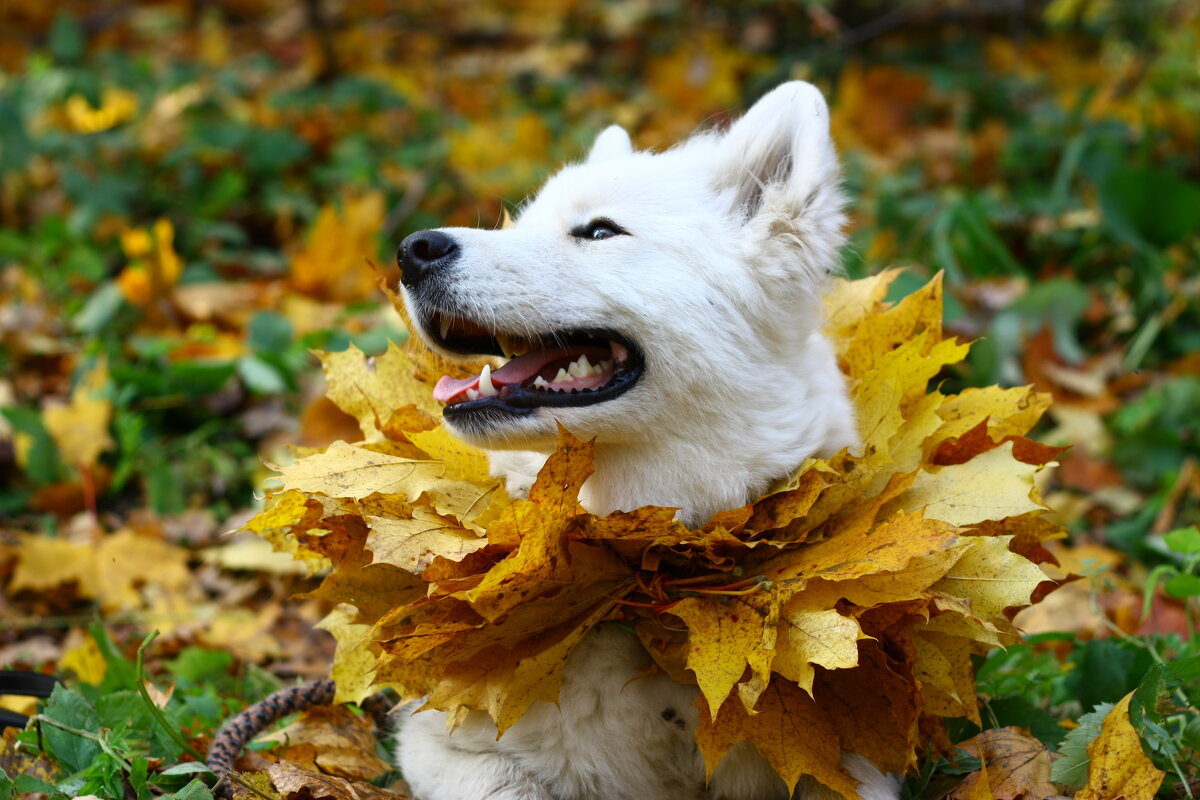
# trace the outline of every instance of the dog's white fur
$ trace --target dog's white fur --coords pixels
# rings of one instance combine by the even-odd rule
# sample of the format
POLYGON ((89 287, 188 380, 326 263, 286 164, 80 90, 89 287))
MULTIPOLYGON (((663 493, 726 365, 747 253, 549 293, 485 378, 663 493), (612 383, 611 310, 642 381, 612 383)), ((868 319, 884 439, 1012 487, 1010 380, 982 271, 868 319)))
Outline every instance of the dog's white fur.
MULTIPOLYGON (((427 302, 503 331, 535 337, 553 330, 607 328, 628 335, 645 354, 645 375, 618 398, 592 406, 548 409, 491 427, 452 429, 466 440, 490 450, 493 469, 517 496, 524 492, 554 444, 558 422, 580 437, 596 439, 595 472, 582 489, 581 503, 594 514, 654 505, 680 507, 679 518, 695 526, 716 511, 745 504, 812 455, 828 455, 858 442, 851 403, 829 344, 821 333, 821 296, 837 266, 845 215, 825 101, 813 86, 795 81, 774 89, 725 132, 701 133, 665 153, 635 152, 625 131, 613 126, 599 135, 585 163, 566 167, 551 179, 510 228, 496 231, 445 229, 461 250, 433 293, 405 292, 412 310, 427 302), (570 236, 568 232, 597 218, 611 219, 631 234, 593 241, 570 236)), ((441 712, 416 713, 401 727, 398 754, 404 777, 421 800, 611 800, 786 799, 787 788, 751 746, 740 745, 720 764, 709 787, 694 741, 696 688, 642 673, 648 657, 633 636, 603 625, 580 644, 569 659, 558 706, 539 702, 500 739, 486 715, 474 712, 458 730, 448 734, 441 712)), ((842 760, 867 800, 897 799, 898 783, 852 753, 842 760)), ((795 793, 805 799, 837 796, 807 778, 795 793)))

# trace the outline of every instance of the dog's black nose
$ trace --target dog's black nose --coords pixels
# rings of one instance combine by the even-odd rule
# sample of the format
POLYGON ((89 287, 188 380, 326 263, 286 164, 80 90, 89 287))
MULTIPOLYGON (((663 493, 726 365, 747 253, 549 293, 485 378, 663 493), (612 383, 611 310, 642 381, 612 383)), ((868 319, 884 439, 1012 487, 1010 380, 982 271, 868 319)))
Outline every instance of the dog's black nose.
POLYGON ((429 276, 436 268, 444 266, 453 261, 459 250, 458 244, 451 236, 436 230, 423 230, 410 235, 403 240, 397 252, 397 262, 402 272, 401 283, 409 288, 414 288, 429 276))

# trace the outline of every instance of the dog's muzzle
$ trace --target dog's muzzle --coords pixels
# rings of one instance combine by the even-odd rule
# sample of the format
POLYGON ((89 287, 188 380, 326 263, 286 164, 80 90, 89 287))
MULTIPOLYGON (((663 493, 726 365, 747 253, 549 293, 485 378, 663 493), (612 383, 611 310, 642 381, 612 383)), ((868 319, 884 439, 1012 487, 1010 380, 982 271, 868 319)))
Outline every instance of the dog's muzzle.
POLYGON ((444 407, 446 420, 493 419, 531 414, 538 409, 591 406, 613 400, 630 389, 642 375, 646 364, 639 345, 618 332, 598 327, 591 329, 550 329, 530 335, 524 320, 506 326, 502 320, 479 321, 466 312, 447 306, 451 268, 463 252, 456 238, 439 230, 423 230, 406 237, 396 255, 412 320, 438 349, 465 356, 494 356, 508 360, 494 370, 489 364, 479 375, 461 379, 442 377, 433 394, 444 407))

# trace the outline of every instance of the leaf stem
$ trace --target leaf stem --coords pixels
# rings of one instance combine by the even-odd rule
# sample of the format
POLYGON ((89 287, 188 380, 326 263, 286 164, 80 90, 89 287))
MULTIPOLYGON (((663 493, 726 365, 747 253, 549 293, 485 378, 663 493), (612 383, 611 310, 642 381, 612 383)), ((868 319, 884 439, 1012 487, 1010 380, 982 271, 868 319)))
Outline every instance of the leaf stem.
POLYGON ((727 589, 689 589, 685 591, 689 594, 708 596, 747 596, 763 590, 758 584, 744 589, 733 590, 727 589))
POLYGON ((44 723, 62 730, 68 733, 97 742, 101 749, 127 771, 132 769, 131 765, 116 751, 103 735, 103 727, 99 734, 72 727, 39 713, 32 718, 38 723, 44 723))
POLYGON ((146 637, 138 648, 136 660, 136 680, 138 693, 142 698, 153 717, 168 735, 187 752, 201 763, 205 763, 205 756, 196 749, 167 719, 164 713, 153 701, 146 687, 146 679, 144 671, 144 652, 148 645, 160 634, 156 628, 146 637))
POLYGON ((609 596, 608 599, 619 604, 643 608, 652 609, 656 611, 662 611, 674 605, 675 602, 665 604, 659 603, 652 603, 620 599, 609 596))
POLYGON ((1183 790, 1189 798, 1194 798, 1188 779, 1181 766, 1172 753, 1163 753, 1178 777, 1183 790))

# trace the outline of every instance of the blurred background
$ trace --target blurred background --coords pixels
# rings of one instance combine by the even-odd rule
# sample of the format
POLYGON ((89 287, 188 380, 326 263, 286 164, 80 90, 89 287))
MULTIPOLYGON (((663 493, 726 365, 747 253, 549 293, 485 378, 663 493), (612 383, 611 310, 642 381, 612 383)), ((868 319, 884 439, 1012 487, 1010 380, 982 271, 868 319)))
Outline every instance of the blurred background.
POLYGON ((644 148, 665 148, 699 127, 721 125, 778 82, 802 77, 826 91, 854 205, 845 265, 851 277, 904 266, 896 297, 944 271, 950 329, 977 342, 964 368, 943 376, 945 387, 1034 384, 1057 400, 1037 437, 1072 446, 1041 488, 1071 532, 1071 549, 1059 548, 1064 569, 1091 577, 1055 595, 1027 624, 1034 631, 1063 631, 1075 661, 1034 649, 1015 651, 1032 683, 1004 689, 1044 711, 1072 685, 1097 684, 1081 664, 1128 660, 1109 695, 1146 672, 1097 636, 1189 636, 1200 584, 1192 535, 1200 515, 1200 146, 1200 4, 1194 0, 713 0, 705 2, 634 0, 164 0, 157 2, 6 0, 0 4, 0 663, 95 678, 110 657, 154 627, 175 680, 261 680, 326 674, 329 646, 309 629, 324 609, 288 597, 308 586, 305 577, 244 540, 219 537, 249 514, 270 462, 288 457, 285 447, 357 438, 357 426, 325 399, 313 348, 379 351, 406 336, 368 261, 394 281, 393 249, 408 232, 437 225, 493 226, 562 162, 581 157, 597 132, 616 121, 644 148))

